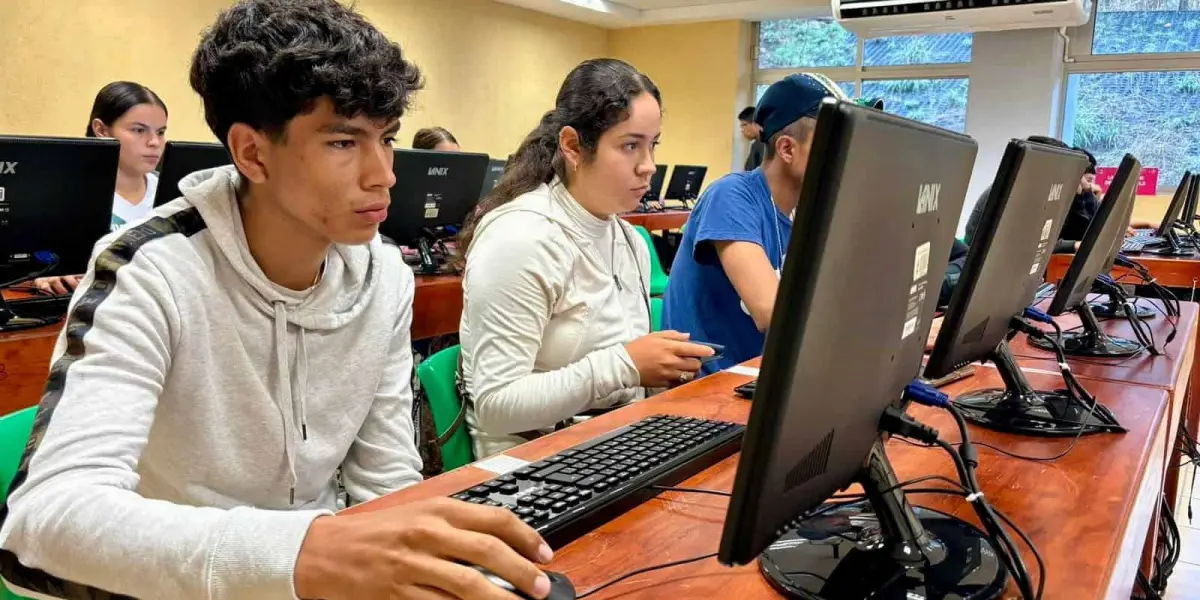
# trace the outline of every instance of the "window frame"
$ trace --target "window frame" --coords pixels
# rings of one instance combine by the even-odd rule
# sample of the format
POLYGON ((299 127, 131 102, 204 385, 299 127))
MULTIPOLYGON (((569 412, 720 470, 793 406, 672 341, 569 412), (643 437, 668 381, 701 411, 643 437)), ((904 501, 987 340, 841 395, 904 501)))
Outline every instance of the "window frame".
MULTIPOLYGON (((759 64, 761 37, 761 22, 754 22, 754 40, 752 60, 754 90, 759 85, 769 85, 789 75, 808 72, 822 74, 835 81, 845 81, 854 82, 857 94, 861 95, 865 82, 881 80, 924 79, 965 79, 970 80, 971 70, 971 63, 949 63, 918 65, 865 66, 865 45, 866 37, 858 34, 855 55, 855 65, 851 67, 814 67, 759 69, 759 64)), ((829 19, 829 15, 813 15, 794 18, 803 19, 829 19)))
POLYGON ((1109 72, 1197 70, 1197 61, 1200 57, 1200 51, 1190 52, 1109 54, 1096 55, 1092 54, 1095 28, 1099 5, 1103 0, 1086 0, 1089 5, 1089 20, 1084 25, 1067 29, 1068 43, 1064 60, 1068 72, 1109 72))
MULTIPOLYGON (((1081 26, 1067 29, 1063 76, 1060 85, 1061 110, 1057 130, 1057 138, 1065 139, 1069 113, 1067 109, 1070 79, 1072 75, 1143 72, 1186 71, 1200 72, 1200 51, 1180 53, 1138 53, 1093 55, 1092 51, 1094 32, 1100 0, 1088 0, 1090 15, 1087 23, 1081 26)), ((1159 194, 1174 194, 1178 182, 1160 182, 1159 194)))

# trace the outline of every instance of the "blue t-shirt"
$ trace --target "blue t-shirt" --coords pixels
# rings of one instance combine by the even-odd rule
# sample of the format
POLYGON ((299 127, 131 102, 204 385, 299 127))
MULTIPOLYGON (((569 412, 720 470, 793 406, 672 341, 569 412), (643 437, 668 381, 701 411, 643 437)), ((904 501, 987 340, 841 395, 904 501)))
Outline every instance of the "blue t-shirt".
POLYGON ((722 359, 704 365, 703 374, 711 374, 758 356, 762 353, 765 337, 757 328, 720 263, 714 242, 739 241, 755 243, 762 247, 776 272, 781 272, 791 233, 792 222, 773 202, 765 176, 760 168, 749 172, 729 174, 712 184, 703 194, 689 218, 680 248, 674 260, 664 301, 663 328, 689 333, 692 339, 725 346, 722 359))

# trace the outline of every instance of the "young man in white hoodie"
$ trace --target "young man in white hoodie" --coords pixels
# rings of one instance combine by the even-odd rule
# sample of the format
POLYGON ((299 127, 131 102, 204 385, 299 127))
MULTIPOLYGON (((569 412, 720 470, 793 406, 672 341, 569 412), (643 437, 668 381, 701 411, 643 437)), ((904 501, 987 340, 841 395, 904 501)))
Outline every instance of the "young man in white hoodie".
POLYGON ((393 177, 391 139, 421 77, 395 44, 336 0, 244 0, 221 14, 194 54, 190 83, 203 99, 207 123, 228 148, 236 166, 196 173, 185 179, 183 197, 102 240, 72 302, 27 449, 0 517, 0 573, 17 594, 38 598, 511 598, 463 562, 487 568, 538 598, 551 586, 531 560, 549 561, 550 551, 536 533, 505 511, 443 500, 361 515, 333 517, 338 469, 352 502, 365 501, 418 482, 420 462, 414 446, 410 387, 413 278, 396 248, 382 245, 376 231, 386 214, 393 177))

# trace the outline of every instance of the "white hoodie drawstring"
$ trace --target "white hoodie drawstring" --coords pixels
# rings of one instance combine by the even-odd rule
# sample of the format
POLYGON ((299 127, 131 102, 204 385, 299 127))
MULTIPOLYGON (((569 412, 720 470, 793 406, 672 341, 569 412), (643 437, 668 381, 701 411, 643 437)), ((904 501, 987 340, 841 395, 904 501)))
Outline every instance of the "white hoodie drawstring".
MULTIPOLYGON (((277 404, 283 422, 285 459, 288 463, 289 479, 289 505, 295 505, 295 491, 298 480, 295 465, 296 426, 297 408, 293 399, 290 367, 286 348, 287 322, 285 306, 283 302, 274 302, 276 349, 276 357, 280 383, 279 397, 277 404)), ((303 387, 303 379, 307 374, 307 360, 303 345, 303 327, 298 337, 300 358, 298 368, 303 387)), ((299 408, 300 420, 304 420, 304 409, 301 397, 301 404, 299 408)))
POLYGON ((299 383, 298 396, 295 403, 298 414, 298 418, 300 425, 301 440, 307 441, 306 395, 307 385, 307 376, 308 364, 305 340, 305 329, 300 326, 298 337, 297 379, 299 383))

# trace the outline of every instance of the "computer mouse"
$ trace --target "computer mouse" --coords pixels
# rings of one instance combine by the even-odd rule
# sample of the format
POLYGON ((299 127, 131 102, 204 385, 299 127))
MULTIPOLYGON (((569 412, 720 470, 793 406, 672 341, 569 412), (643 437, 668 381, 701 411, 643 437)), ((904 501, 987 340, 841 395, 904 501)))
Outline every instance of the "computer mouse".
MULTIPOLYGON (((575 587, 566 576, 558 572, 545 571, 544 574, 551 580, 551 590, 546 600, 573 600, 577 597, 575 587)), ((531 596, 526 595, 506 580, 491 572, 479 566, 471 566, 487 578, 493 584, 525 600, 536 600, 531 596)))

